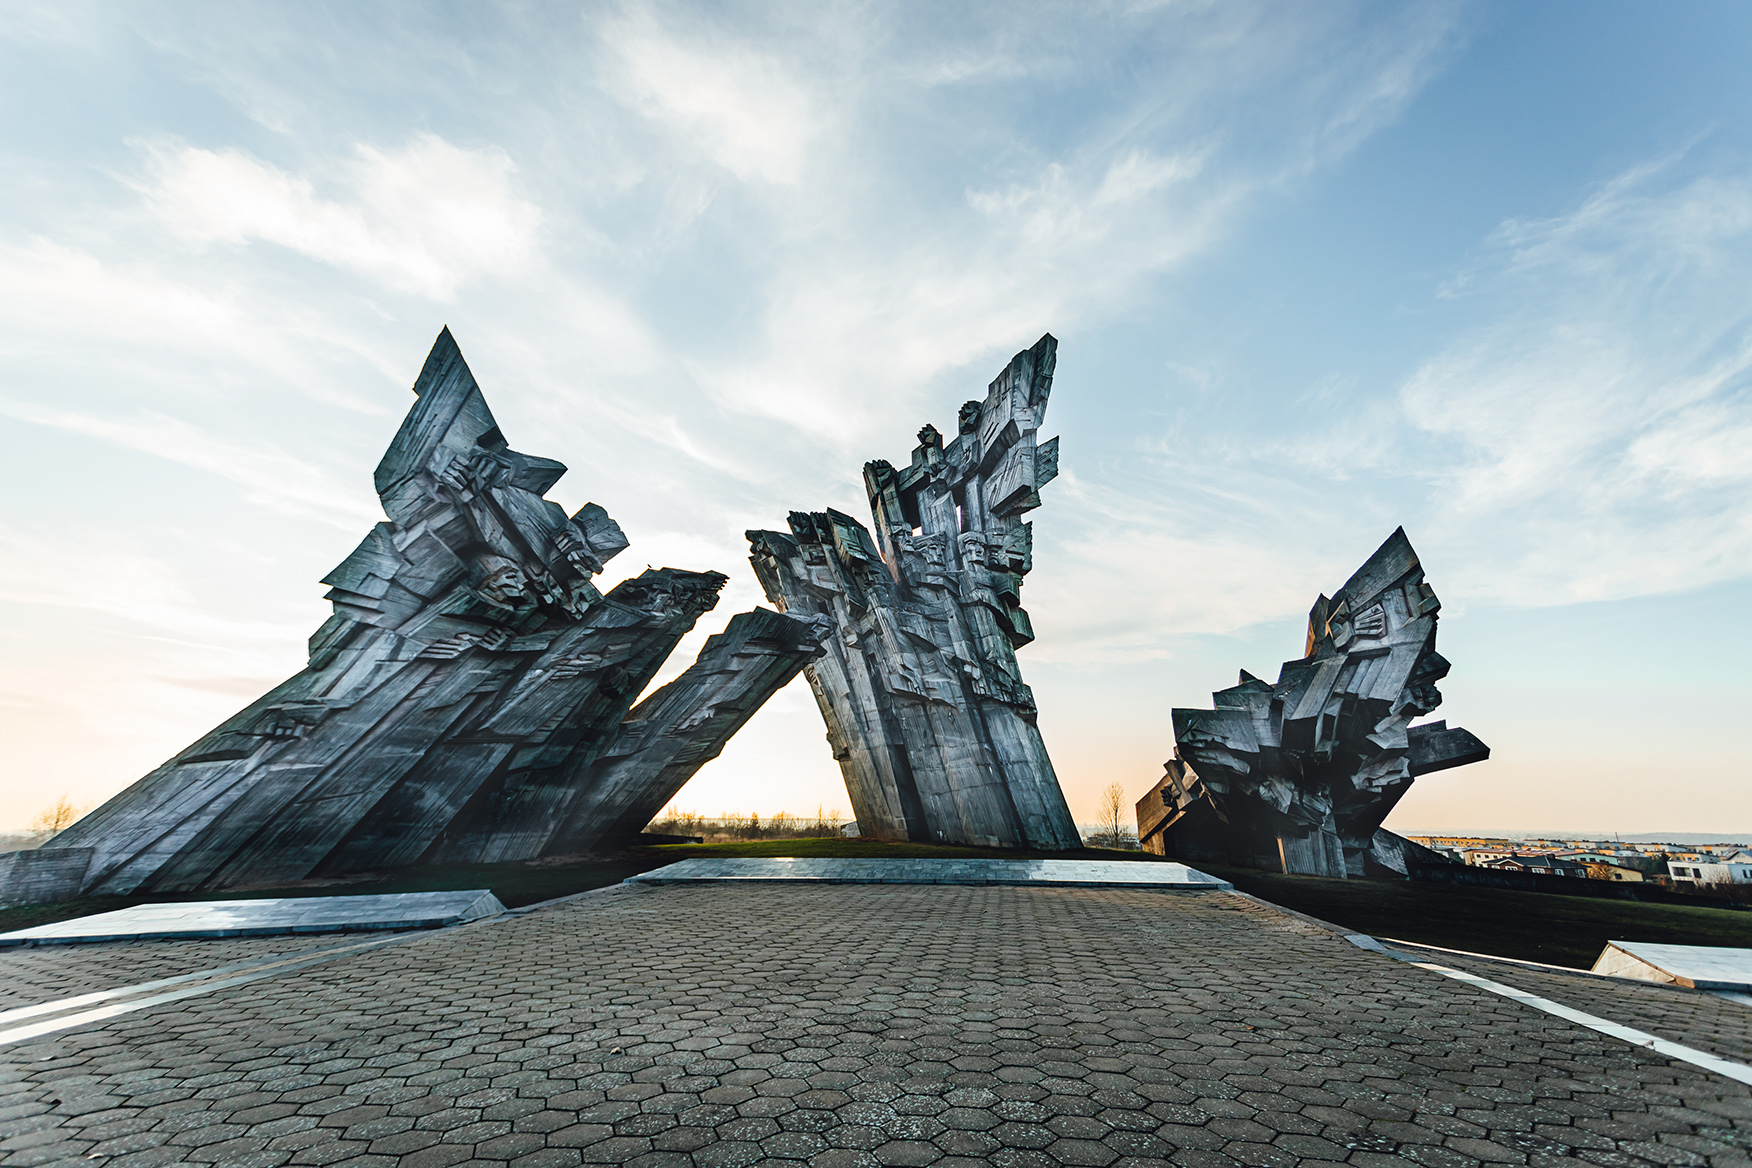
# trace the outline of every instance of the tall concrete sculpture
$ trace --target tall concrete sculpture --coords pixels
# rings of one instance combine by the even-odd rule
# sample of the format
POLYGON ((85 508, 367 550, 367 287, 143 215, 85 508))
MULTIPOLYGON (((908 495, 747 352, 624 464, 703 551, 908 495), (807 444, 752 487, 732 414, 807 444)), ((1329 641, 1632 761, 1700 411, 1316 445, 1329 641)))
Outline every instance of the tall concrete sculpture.
POLYGON ((877 838, 1060 850, 1081 844, 1036 724, 1034 696, 1021 678, 1014 653, 1035 635, 1018 593, 1031 564, 1032 525, 1020 517, 1040 503, 1037 491, 1057 474, 1057 439, 1036 443, 1051 388, 1058 342, 1049 335, 1013 359, 981 400, 961 406, 957 436, 946 444, 934 426, 923 427, 909 465, 898 470, 884 460, 865 464, 864 476, 877 534, 840 512, 790 513, 789 532, 749 531, 753 565, 768 598, 785 613, 831 621, 826 654, 806 669, 862 833, 877 838))
POLYGON ((485 863, 585 851, 608 835, 637 832, 771 695, 819 653, 826 626, 759 609, 736 616, 679 678, 632 707, 678 642, 715 603, 726 576, 667 568, 646 571, 602 595, 591 580, 629 542, 606 512, 592 502, 571 516, 543 496, 567 468, 509 448, 449 332, 443 331, 413 388, 417 399, 375 474, 387 517, 326 579, 334 612, 310 640, 309 666, 48 843, 42 853, 80 876, 64 895, 211 890, 421 863, 485 863))
POLYGON ((1242 671, 1237 686, 1213 694, 1215 710, 1172 710, 1177 747, 1163 778, 1136 806, 1145 849, 1190 860, 1237 863, 1298 873, 1344 877, 1364 875, 1377 867, 1404 872, 1408 858, 1441 863, 1441 857, 1381 829, 1381 823, 1417 776, 1489 758, 1489 749, 1472 734, 1439 721, 1415 727, 1408 724, 1438 707, 1442 699, 1435 685, 1451 668, 1435 649, 1439 601, 1425 580, 1417 557, 1401 527, 1332 598, 1321 595, 1310 613, 1306 656, 1284 664, 1275 686, 1242 671))

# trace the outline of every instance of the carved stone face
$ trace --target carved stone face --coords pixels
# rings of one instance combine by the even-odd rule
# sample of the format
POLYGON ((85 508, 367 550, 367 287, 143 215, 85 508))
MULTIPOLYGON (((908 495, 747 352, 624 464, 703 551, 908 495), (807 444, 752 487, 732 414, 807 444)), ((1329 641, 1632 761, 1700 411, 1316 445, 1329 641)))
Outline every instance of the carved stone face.
POLYGON ((961 553, 964 566, 970 569, 983 567, 987 564, 988 549, 983 539, 976 534, 970 533, 961 537, 961 553))
POLYGON ((483 576, 476 588, 477 593, 490 602, 508 607, 514 607, 528 596, 528 583, 524 575, 512 561, 503 557, 488 555, 480 558, 479 563, 483 576))
POLYGON ((887 567, 881 563, 864 562, 853 573, 854 577, 867 594, 880 596, 888 592, 894 581, 887 567))

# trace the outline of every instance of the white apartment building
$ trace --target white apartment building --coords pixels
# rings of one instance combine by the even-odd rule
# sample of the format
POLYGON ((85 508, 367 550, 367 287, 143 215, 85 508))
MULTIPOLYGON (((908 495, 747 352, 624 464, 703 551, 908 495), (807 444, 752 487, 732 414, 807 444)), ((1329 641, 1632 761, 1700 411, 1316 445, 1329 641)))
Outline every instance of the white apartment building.
POLYGON ((1708 860, 1695 859, 1668 861, 1668 873, 1674 880, 1696 883, 1752 883, 1752 853, 1741 851, 1727 856, 1708 860))

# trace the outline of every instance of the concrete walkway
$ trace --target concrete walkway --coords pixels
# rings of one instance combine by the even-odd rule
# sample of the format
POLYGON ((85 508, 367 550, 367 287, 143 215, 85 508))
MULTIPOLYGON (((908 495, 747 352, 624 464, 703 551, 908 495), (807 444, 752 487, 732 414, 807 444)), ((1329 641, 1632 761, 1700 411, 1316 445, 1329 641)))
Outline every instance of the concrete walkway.
MULTIPOLYGON (((450 1164, 720 1166, 791 1160, 820 1165, 1186 1165, 1198 1168, 1344 1163, 1364 1168, 1556 1164, 1746 1166, 1752 1139, 1752 1088, 1349 942, 1318 925, 1239 895, 1058 887, 725 883, 622 886, 547 909, 398 938, 395 943, 281 962, 284 971, 0 1047, 0 1165, 335 1164, 436 1168, 450 1164)), ((289 938, 120 944, 0 952, 0 982, 14 1006, 293 953, 289 938)), ((1655 1033, 1676 1020, 1693 1041, 1742 1042, 1752 1010, 1693 991, 1591 978, 1588 1010, 1655 1033)), ((1561 1001, 1565 975, 1490 971, 1483 976, 1526 979, 1561 1001)))

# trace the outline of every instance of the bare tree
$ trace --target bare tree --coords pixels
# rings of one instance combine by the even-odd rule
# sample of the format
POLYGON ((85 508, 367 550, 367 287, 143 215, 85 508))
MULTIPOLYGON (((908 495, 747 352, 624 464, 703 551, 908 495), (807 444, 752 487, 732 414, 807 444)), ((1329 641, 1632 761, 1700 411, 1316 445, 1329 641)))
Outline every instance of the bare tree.
POLYGON ((1108 785, 1102 793, 1099 807, 1100 823, 1103 829, 1102 836, 1106 839, 1108 847, 1119 848, 1121 841, 1121 835, 1127 804, 1124 787, 1117 782, 1108 785))
POLYGON ((80 818, 88 808, 73 804, 65 793, 54 804, 37 816, 32 825, 33 830, 46 833, 50 836, 60 833, 80 818))

